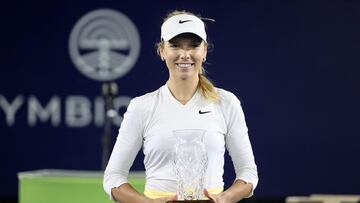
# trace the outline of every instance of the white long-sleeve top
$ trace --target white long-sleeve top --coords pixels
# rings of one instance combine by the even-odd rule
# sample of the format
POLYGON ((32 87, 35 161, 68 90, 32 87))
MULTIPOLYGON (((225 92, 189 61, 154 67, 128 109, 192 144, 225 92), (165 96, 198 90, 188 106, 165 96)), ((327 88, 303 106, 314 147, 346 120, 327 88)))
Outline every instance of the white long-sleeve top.
POLYGON ((186 129, 205 129, 204 141, 208 157, 208 167, 206 175, 205 187, 217 194, 223 190, 224 156, 225 149, 227 149, 232 159, 237 179, 253 184, 253 191, 258 182, 257 168, 255 162, 243 111, 239 101, 235 95, 217 87, 221 99, 218 103, 210 102, 204 98, 198 90, 188 103, 184 106, 173 97, 166 84, 156 91, 132 99, 125 114, 110 158, 104 174, 104 189, 111 196, 111 189, 126 183, 129 171, 138 152, 142 148, 144 155, 144 161, 146 177, 145 190, 144 194, 153 198, 176 193, 176 180, 173 168, 174 150, 176 138, 171 131, 186 129), (200 114, 199 110, 207 113, 200 114))

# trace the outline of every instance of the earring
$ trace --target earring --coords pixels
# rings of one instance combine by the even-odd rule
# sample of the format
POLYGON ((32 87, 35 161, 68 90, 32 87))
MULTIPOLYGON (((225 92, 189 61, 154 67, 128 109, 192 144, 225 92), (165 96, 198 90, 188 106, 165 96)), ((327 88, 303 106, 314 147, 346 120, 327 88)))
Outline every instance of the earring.
POLYGON ((161 60, 164 61, 165 61, 164 57, 161 57, 161 60))
POLYGON ((203 60, 203 62, 206 62, 206 57, 204 57, 203 60))

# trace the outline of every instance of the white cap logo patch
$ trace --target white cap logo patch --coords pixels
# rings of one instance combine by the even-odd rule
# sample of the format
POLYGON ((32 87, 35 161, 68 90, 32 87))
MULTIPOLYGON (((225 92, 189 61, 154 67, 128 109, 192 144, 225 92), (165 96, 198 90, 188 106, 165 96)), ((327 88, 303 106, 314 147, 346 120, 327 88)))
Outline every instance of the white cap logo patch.
POLYGON ((73 29, 70 36, 69 45, 70 56, 77 69, 86 76, 92 79, 100 81, 108 81, 117 79, 129 72, 136 62, 140 52, 140 38, 137 29, 130 19, 120 12, 108 9, 100 9, 91 12, 82 17, 76 24, 73 29))

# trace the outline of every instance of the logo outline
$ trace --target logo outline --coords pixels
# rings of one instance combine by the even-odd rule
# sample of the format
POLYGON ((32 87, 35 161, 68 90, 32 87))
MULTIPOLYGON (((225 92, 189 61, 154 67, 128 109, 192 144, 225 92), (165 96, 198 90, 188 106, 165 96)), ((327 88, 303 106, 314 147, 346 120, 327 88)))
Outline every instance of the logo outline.
POLYGON ((115 80, 127 74, 135 65, 140 54, 141 48, 140 36, 137 27, 128 16, 119 11, 111 9, 97 9, 87 13, 77 21, 71 31, 69 42, 69 51, 71 60, 78 71, 88 78, 98 81, 110 81, 115 80), (98 40, 94 40, 100 35, 105 38, 98 40))

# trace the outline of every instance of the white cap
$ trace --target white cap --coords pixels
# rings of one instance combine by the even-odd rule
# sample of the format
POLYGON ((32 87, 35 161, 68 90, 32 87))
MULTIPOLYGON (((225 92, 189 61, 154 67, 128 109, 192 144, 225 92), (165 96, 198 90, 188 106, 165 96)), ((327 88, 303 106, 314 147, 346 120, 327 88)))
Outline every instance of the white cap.
POLYGON ((185 33, 192 33, 200 37, 201 38, 206 42, 206 38, 207 38, 205 30, 205 26, 202 20, 199 18, 193 15, 183 14, 179 14, 181 15, 176 15, 171 17, 165 21, 161 27, 161 37, 164 41, 168 41, 174 37, 180 34, 185 33))

